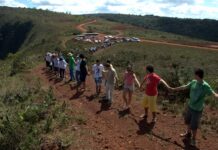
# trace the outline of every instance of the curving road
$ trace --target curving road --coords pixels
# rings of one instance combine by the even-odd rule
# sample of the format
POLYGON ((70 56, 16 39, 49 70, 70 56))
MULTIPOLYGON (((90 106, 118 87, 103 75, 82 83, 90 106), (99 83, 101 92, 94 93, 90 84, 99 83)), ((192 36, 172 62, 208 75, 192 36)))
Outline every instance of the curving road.
POLYGON ((97 22, 96 20, 91 20, 93 21, 86 22, 78 25, 76 28, 77 29, 82 32, 87 32, 87 29, 84 27, 88 24, 91 24, 97 22))

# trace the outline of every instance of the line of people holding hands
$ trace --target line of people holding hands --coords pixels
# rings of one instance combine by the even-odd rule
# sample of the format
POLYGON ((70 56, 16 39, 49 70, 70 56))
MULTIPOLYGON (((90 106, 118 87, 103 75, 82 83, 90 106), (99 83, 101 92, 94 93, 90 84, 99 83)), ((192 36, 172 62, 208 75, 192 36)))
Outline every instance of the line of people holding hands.
MULTIPOLYGON (((136 74, 135 74, 131 65, 128 65, 125 72, 123 76, 123 91, 124 109, 130 109, 131 105, 132 97, 135 87, 135 83, 140 90, 144 92, 144 97, 142 101, 142 105, 144 108, 145 113, 141 116, 147 121, 148 115, 148 108, 152 113, 152 123, 156 122, 157 103, 158 89, 158 85, 163 84, 169 91, 173 92, 177 92, 188 89, 190 94, 187 108, 184 117, 185 124, 187 125, 187 131, 179 136, 185 137, 190 139, 190 143, 192 146, 196 146, 196 140, 197 130, 199 127, 200 122, 205 103, 205 97, 212 95, 218 99, 218 95, 204 79, 204 70, 199 68, 194 71, 194 79, 185 85, 178 87, 171 87, 158 75, 154 72, 154 68, 151 64, 146 66, 146 74, 142 82, 140 83, 137 78, 136 74)), ((93 67, 93 72, 96 85, 96 92, 98 95, 101 91, 102 76, 105 80, 106 92, 106 99, 110 105, 113 101, 113 90, 116 82, 118 78, 116 71, 109 60, 104 66, 97 60, 93 67)))
MULTIPOLYGON (((189 97, 188 106, 184 118, 185 123, 187 126, 187 131, 183 134, 180 135, 191 139, 191 145, 194 146, 196 145, 196 140, 197 130, 199 127, 200 121, 204 107, 205 101, 205 97, 212 95, 218 99, 218 95, 210 86, 204 79, 204 71, 199 68, 194 71, 194 79, 185 85, 178 87, 171 87, 158 75, 154 72, 154 68, 151 64, 146 66, 146 74, 142 82, 140 83, 135 74, 131 65, 128 65, 124 73, 123 78, 123 95, 124 109, 130 110, 132 98, 135 89, 135 85, 142 91, 144 92, 144 96, 142 101, 142 105, 144 109, 144 113, 141 117, 147 120, 148 116, 148 110, 152 111, 152 119, 151 123, 155 123, 157 121, 156 116, 157 111, 157 107, 158 85, 163 84, 169 91, 174 92, 178 92, 184 90, 189 89, 190 93, 189 97)), ((117 73, 112 64, 110 60, 107 60, 105 64, 100 63, 100 61, 96 59, 96 63, 92 67, 92 73, 96 86, 96 95, 99 95, 102 91, 102 85, 106 86, 105 87, 105 100, 110 107, 113 102, 113 93, 116 83, 118 83, 118 77, 117 73)), ((78 55, 75 61, 72 53, 68 53, 69 59, 70 81, 75 80, 77 81, 77 91, 84 91, 86 87, 86 76, 89 74, 86 57, 82 54, 78 55)), ((59 67, 60 77, 63 78, 65 77, 65 71, 67 66, 66 62, 62 56, 58 57, 57 55, 51 55, 51 53, 47 53, 45 58, 47 67, 51 67, 54 66, 54 71, 57 72, 58 70, 55 60, 59 57, 59 67)))

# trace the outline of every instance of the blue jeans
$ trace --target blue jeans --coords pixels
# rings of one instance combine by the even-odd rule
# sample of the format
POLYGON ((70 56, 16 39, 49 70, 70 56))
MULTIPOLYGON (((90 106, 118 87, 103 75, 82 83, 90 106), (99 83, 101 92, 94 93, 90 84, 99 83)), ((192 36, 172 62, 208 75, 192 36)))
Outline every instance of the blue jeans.
POLYGON ((69 69, 70 73, 70 80, 75 80, 74 69, 71 68, 69 69))
POLYGON ((76 81, 79 82, 80 82, 80 71, 76 71, 76 81))

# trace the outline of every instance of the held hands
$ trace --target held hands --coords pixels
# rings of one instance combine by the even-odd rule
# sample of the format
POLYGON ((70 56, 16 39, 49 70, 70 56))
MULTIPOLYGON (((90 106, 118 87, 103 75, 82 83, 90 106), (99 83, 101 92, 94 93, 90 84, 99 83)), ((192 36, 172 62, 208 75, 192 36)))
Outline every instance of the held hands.
POLYGON ((137 83, 137 86, 140 90, 141 86, 140 83, 137 83))
POLYGON ((176 89, 171 87, 167 87, 168 91, 172 92, 175 91, 176 91, 176 89))
POLYGON ((143 86, 139 85, 141 86, 139 88, 142 93, 145 89, 144 90, 143 86))
POLYGON ((218 98, 218 93, 215 93, 215 97, 218 98))
POLYGON ((141 86, 139 83, 138 86, 139 90, 141 86))

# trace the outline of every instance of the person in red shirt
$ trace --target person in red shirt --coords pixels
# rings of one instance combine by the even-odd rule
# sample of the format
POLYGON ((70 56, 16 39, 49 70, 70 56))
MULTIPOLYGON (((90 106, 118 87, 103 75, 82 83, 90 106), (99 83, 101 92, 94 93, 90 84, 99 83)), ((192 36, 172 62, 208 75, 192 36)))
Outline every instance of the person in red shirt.
POLYGON ((147 67, 146 65, 146 70, 147 74, 144 79, 142 83, 141 84, 140 89, 144 91, 145 89, 145 96, 143 101, 142 102, 143 106, 145 110, 145 114, 140 117, 145 117, 143 118, 147 119, 148 113, 148 107, 152 113, 153 116, 152 123, 155 123, 156 121, 157 104, 156 103, 158 93, 158 89, 157 88, 159 83, 163 83, 169 90, 170 88, 170 86, 160 77, 155 73, 154 72, 154 67, 152 65, 148 65, 147 67), (145 88, 144 86, 145 84, 145 88))

